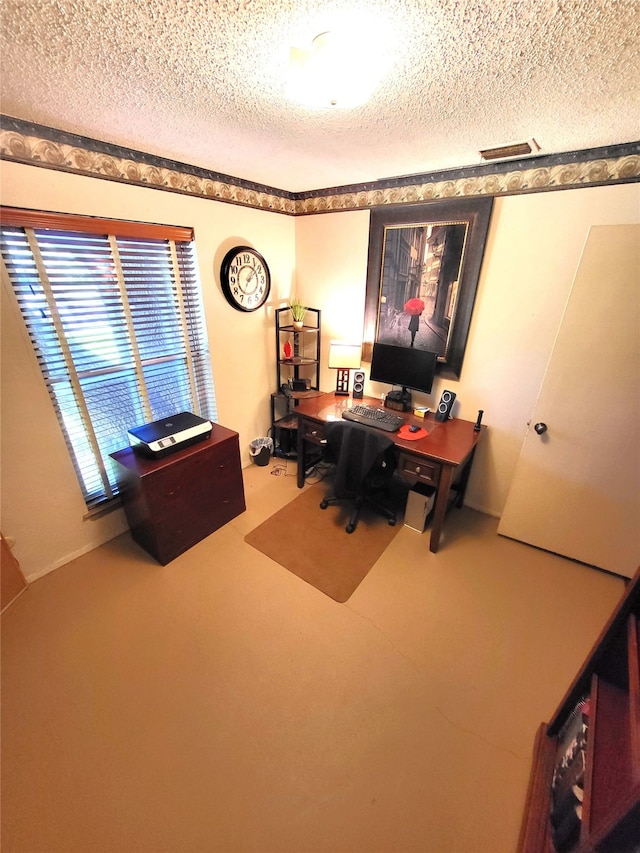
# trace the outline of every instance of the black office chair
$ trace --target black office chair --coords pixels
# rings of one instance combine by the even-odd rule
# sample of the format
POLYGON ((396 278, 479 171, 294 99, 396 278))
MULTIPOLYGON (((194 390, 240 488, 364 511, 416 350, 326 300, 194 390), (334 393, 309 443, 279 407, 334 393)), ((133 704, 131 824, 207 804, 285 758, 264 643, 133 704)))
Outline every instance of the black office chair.
POLYGON ((345 529, 347 533, 352 533, 357 525, 361 508, 365 502, 386 518, 392 527, 396 522, 395 513, 376 498, 388 488, 396 466, 393 440, 383 432, 347 421, 336 421, 327 425, 325 432, 330 459, 336 464, 333 494, 324 498, 320 504, 320 509, 326 509, 329 505, 346 501, 353 503, 353 510, 345 529))

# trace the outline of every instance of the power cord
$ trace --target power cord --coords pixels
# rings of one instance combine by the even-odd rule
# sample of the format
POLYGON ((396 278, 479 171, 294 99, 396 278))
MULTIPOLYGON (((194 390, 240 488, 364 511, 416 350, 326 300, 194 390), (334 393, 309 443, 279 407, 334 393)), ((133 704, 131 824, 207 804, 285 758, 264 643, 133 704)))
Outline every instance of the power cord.
MULTIPOLYGON (((312 485, 324 480, 334 466, 332 463, 319 462, 311 468, 305 477, 305 482, 312 485)), ((297 476, 297 463, 294 471, 289 472, 289 468, 288 459, 283 462, 277 462, 271 466, 270 474, 274 476, 297 476)))
POLYGON ((297 470, 293 474, 288 471, 288 459, 283 462, 276 462, 272 467, 270 473, 274 476, 297 476, 297 470))
POLYGON ((322 481, 325 479, 334 467, 333 463, 322 462, 322 461, 315 464, 310 470, 305 478, 305 482, 313 485, 322 481))

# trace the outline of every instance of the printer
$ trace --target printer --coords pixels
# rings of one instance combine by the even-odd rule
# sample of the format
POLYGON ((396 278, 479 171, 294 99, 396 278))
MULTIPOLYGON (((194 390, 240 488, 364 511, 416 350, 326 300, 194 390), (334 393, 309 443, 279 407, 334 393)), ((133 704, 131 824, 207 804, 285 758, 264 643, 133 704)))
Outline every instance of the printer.
POLYGON ((210 421, 203 419, 189 412, 181 412, 163 419, 129 429, 128 434, 130 445, 135 451, 149 457, 157 459, 168 454, 185 448, 210 436, 212 429, 212 425, 210 421))

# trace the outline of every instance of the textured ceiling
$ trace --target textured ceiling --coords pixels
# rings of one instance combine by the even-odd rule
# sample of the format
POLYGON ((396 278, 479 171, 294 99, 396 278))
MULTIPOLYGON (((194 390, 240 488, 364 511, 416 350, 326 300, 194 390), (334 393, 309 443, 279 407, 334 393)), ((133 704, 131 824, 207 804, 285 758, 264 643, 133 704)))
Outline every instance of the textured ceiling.
POLYGON ((2 0, 2 38, 1 111, 8 115, 282 189, 301 191, 478 164, 480 149, 536 138, 543 155, 635 141, 640 137, 640 0, 139 0, 2 0), (343 25, 349 28, 353 63, 388 53, 392 63, 368 104, 351 110, 314 110, 289 102, 285 95, 290 46, 307 44, 316 34, 343 25), (383 30, 386 47, 375 47, 364 26, 383 30))

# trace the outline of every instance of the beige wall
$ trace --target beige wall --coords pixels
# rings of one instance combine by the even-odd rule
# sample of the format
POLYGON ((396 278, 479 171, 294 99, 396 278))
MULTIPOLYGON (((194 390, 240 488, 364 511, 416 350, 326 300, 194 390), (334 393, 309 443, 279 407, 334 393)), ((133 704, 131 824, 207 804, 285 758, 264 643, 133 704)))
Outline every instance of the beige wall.
MULTIPOLYGON (((194 226, 212 359, 219 422, 239 432, 243 464, 250 464, 249 442, 265 433, 269 425, 269 395, 276 385, 273 309, 285 304, 292 285, 294 264, 294 219, 288 216, 169 193, 2 162, 2 203, 6 205, 188 226, 194 226), (236 311, 224 300, 216 273, 228 248, 240 244, 251 244, 266 256, 272 275, 271 299, 267 309, 249 313, 236 311)), ((73 469, 19 314, 3 280, 2 295, 1 525, 2 533, 15 539, 14 551, 26 575, 31 579, 100 544, 127 529, 122 510, 96 520, 83 520, 85 508, 73 469)))
MULTIPOLYGON (((495 201, 483 266, 460 380, 437 380, 429 398, 414 393, 414 402, 435 406, 444 387, 459 395, 454 414, 473 421, 482 408, 488 431, 478 449, 465 503, 497 517, 501 514, 522 444, 590 225, 640 222, 640 185, 634 185, 582 189, 499 198, 495 201)), ((303 217, 296 219, 296 274, 303 297, 323 309, 323 344, 354 329, 362 331, 368 243, 368 212, 357 212, 303 217)), ((322 388, 335 387, 335 372, 323 369, 322 388)), ((378 396, 386 389, 379 384, 367 382, 365 392, 378 396)))
MULTIPOLYGON (((269 424, 269 395, 275 388, 275 342, 273 313, 295 289, 304 301, 322 310, 324 363, 329 339, 359 336, 363 324, 369 218, 367 210, 292 218, 287 216, 4 162, 2 167, 2 202, 7 205, 194 226, 200 267, 220 422, 239 432, 244 465, 249 464, 248 445, 253 438, 266 434, 269 424), (272 273, 272 294, 266 309, 248 315, 231 309, 221 294, 217 273, 226 249, 241 242, 251 244, 265 255, 272 273)), ((456 414, 473 420, 481 407, 489 430, 479 449, 468 493, 468 504, 492 514, 501 514, 515 465, 589 226, 640 221, 640 187, 633 185, 545 193, 496 200, 461 381, 438 381, 427 404, 435 404, 444 386, 459 394, 456 414)), ((33 578, 112 538, 127 527, 121 510, 94 521, 83 521, 84 504, 21 320, 3 281, 2 296, 2 532, 16 539, 15 552, 27 576, 33 578)), ((323 365, 320 385, 329 391, 335 384, 335 374, 323 365)), ((367 391, 379 395, 385 388, 367 383, 367 391)))

